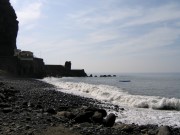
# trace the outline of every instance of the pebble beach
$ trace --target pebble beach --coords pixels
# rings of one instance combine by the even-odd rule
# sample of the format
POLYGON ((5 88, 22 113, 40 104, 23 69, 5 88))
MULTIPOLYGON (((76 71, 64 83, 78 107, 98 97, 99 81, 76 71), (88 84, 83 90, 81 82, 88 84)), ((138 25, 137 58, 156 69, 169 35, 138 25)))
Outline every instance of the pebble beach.
POLYGON ((116 108, 115 112, 116 111, 124 111, 120 106, 116 106, 110 105, 105 108, 101 107, 103 106, 101 102, 90 98, 86 98, 65 93, 57 91, 54 86, 34 79, 16 78, 4 77, 0 77, 0 134, 3 135, 52 135, 62 135, 60 134, 67 135, 108 135, 155 135, 168 134, 176 135, 180 134, 180 129, 167 126, 158 127, 157 125, 141 125, 141 126, 134 124, 113 123, 112 125, 108 125, 107 118, 109 114, 105 111, 109 108, 116 108))

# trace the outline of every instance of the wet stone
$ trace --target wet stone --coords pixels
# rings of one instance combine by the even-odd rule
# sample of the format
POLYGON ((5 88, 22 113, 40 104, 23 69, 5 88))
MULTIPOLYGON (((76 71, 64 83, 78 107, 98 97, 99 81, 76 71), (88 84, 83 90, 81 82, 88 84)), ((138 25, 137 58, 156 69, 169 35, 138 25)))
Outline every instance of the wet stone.
POLYGON ((11 108, 5 108, 1 111, 4 113, 9 113, 13 111, 13 109, 11 108))

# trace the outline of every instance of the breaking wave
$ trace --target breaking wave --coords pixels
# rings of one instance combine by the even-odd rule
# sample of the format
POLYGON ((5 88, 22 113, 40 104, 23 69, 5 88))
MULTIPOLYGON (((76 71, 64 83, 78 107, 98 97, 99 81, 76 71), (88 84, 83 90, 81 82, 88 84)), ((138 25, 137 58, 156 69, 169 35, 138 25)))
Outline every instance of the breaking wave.
POLYGON ((153 96, 146 96, 136 95, 132 95, 117 87, 106 85, 97 85, 79 82, 80 83, 70 82, 64 82, 58 78, 48 77, 49 78, 44 78, 43 81, 55 85, 59 90, 64 92, 82 96, 89 97, 100 100, 106 102, 108 102, 122 106, 126 106, 140 108, 148 108, 162 110, 180 110, 180 99, 172 98, 168 98, 153 96))

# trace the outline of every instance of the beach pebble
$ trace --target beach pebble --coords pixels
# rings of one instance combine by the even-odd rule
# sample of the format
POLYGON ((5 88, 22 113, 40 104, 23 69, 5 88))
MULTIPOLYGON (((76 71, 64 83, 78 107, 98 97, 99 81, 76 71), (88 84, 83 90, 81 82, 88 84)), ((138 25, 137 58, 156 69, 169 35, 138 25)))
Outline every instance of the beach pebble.
POLYGON ((158 135, 171 135, 171 132, 169 126, 163 126, 159 127, 158 135))
POLYGON ((10 104, 6 103, 0 103, 0 108, 5 108, 10 107, 10 104))
POLYGON ((2 110, 4 113, 8 113, 13 111, 13 109, 11 108, 5 108, 2 110))
POLYGON ((49 114, 57 114, 56 110, 53 108, 48 108, 47 111, 49 114))
POLYGON ((2 93, 0 93, 0 99, 5 99, 6 98, 4 94, 2 93))
POLYGON ((5 84, 2 82, 0 82, 0 86, 3 86, 5 84))

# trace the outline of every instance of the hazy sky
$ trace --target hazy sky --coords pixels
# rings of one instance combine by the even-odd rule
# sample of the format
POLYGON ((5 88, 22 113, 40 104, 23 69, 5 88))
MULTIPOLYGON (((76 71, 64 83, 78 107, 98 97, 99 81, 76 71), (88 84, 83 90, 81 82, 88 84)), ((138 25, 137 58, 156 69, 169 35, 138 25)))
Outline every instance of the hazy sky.
POLYGON ((34 52, 35 56, 43 58, 46 64, 64 64, 65 61, 72 61, 72 68, 84 68, 87 73, 96 72, 180 72, 180 1, 178 0, 9 0, 15 9, 20 23, 19 27, 19 32, 17 42, 17 48, 34 52))

